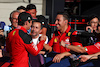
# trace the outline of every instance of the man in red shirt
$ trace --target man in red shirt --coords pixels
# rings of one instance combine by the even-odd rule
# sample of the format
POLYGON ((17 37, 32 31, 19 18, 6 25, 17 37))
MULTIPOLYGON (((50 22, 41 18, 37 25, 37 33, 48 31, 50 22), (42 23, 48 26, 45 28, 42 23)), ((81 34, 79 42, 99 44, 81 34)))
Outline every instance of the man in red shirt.
POLYGON ((57 54, 53 59, 53 62, 60 62, 60 61, 64 56, 68 56, 72 54, 68 52, 71 50, 66 48, 62 46, 61 47, 61 43, 62 41, 66 43, 66 45, 73 45, 78 46, 76 45, 82 46, 82 44, 78 42, 78 38, 76 36, 72 36, 72 35, 76 35, 77 33, 77 31, 73 30, 68 23, 68 14, 64 12, 61 12, 57 14, 55 24, 57 28, 57 31, 55 31, 52 38, 48 44, 50 45, 48 46, 53 46, 53 51, 58 52, 56 53, 60 53, 61 54, 57 54))
POLYGON ((30 29, 30 28, 32 24, 32 18, 30 14, 25 12, 21 13, 20 13, 18 17, 18 24, 19 26, 15 29, 9 33, 6 41, 6 50, 10 53, 11 59, 10 66, 13 67, 29 67, 28 60, 29 62, 28 52, 31 53, 31 54, 36 56, 40 51, 43 47, 43 45, 45 41, 44 41, 46 36, 41 36, 40 41, 37 45, 38 46, 35 46, 32 40, 32 37, 31 36, 27 34, 27 30, 30 29))

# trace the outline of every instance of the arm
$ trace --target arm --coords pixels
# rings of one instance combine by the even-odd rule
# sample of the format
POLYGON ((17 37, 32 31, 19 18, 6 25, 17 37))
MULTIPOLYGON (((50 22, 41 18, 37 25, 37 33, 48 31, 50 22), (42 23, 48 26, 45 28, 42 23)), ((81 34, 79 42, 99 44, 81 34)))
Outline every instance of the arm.
POLYGON ((42 34, 46 35, 47 29, 48 28, 43 27, 42 30, 42 34))
POLYGON ((52 61, 56 63, 59 63, 63 57, 64 59, 65 55, 67 57, 71 55, 71 53, 67 52, 63 52, 65 53, 58 54, 54 57, 52 61))
POLYGON ((85 47, 82 47, 70 45, 66 45, 64 41, 61 41, 61 46, 65 47, 75 52, 81 53, 85 53, 86 52, 85 47))
POLYGON ((91 26, 87 26, 86 29, 87 32, 89 28, 91 31, 90 33, 93 33, 93 28, 91 26))
POLYGON ((52 51, 52 47, 47 44, 44 44, 44 48, 48 51, 51 52, 52 51))
POLYGON ((94 59, 98 59, 98 55, 100 55, 100 52, 97 53, 89 55, 82 55, 78 57, 81 58, 81 62, 85 62, 90 59, 90 60, 94 59))
MULTIPOLYGON (((34 43, 33 42, 28 44, 24 44, 25 47, 27 51, 33 55, 37 55, 40 51, 42 48, 43 50, 43 45, 45 41, 44 41, 46 37, 47 36, 41 36, 40 41, 37 45, 38 46, 34 45, 34 43)), ((32 39, 28 39, 28 38, 26 39, 30 41, 28 42, 32 41, 32 39)))

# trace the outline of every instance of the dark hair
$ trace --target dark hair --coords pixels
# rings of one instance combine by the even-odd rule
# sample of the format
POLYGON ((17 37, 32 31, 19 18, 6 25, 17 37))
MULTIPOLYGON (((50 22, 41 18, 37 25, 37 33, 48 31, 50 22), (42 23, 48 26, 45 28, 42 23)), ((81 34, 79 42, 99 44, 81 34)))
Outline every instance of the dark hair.
POLYGON ((18 10, 22 9, 25 10, 27 9, 23 6, 20 6, 16 9, 18 10))
POLYGON ((69 14, 66 12, 58 12, 57 15, 60 15, 58 14, 63 15, 64 19, 65 20, 69 20, 69 14))
POLYGON ((36 17, 42 24, 42 22, 46 22, 46 18, 42 15, 37 15, 36 17))
POLYGON ((26 7, 26 11, 33 9, 36 9, 36 6, 33 4, 28 4, 26 7))
POLYGON ((93 14, 91 15, 90 15, 88 19, 89 24, 90 26, 90 21, 95 18, 97 18, 99 21, 99 17, 97 15, 93 14))
POLYGON ((98 18, 99 20, 99 17, 98 16, 93 14, 94 15, 90 15, 88 21, 88 22, 92 20, 94 18, 98 18))
POLYGON ((37 22, 41 24, 41 30, 43 27, 42 23, 38 20, 37 19, 32 21, 34 22, 32 24, 35 22, 37 22))

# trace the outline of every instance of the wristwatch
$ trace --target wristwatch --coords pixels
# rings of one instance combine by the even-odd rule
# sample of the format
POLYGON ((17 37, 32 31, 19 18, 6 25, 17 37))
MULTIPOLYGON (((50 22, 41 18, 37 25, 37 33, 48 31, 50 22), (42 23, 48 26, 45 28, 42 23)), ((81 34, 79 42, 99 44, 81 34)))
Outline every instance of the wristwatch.
POLYGON ((68 48, 68 44, 65 44, 65 47, 68 48))

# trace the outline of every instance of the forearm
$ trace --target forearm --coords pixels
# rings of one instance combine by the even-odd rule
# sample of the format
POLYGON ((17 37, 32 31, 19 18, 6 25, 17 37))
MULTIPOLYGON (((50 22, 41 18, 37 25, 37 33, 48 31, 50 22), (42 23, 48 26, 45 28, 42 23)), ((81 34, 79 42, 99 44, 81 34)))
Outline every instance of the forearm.
POLYGON ((43 47, 44 41, 45 40, 41 41, 40 41, 38 45, 37 43, 37 46, 33 44, 35 43, 27 44, 29 45, 26 44, 24 45, 27 51, 33 55, 36 56, 40 51, 43 47))
POLYGON ((45 51, 46 50, 50 52, 52 51, 52 47, 47 44, 44 44, 45 51))
POLYGON ((71 53, 69 52, 63 52, 62 54, 67 57, 71 55, 71 53))
POLYGON ((90 59, 98 59, 98 55, 100 55, 100 52, 97 53, 89 55, 91 56, 90 59))
POLYGON ((85 53, 86 51, 84 47, 80 47, 71 45, 68 45, 67 48, 75 52, 81 53, 85 53))
POLYGON ((44 27, 42 30, 42 34, 46 35, 47 28, 44 27))

